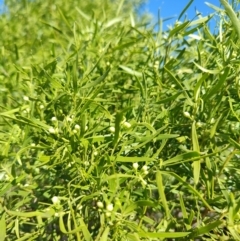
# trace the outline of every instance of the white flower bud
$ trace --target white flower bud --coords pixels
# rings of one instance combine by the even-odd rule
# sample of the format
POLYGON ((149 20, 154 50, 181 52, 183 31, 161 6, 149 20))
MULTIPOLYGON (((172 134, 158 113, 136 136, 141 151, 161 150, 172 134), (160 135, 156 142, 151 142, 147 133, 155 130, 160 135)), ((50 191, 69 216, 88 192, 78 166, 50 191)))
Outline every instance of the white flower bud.
POLYGON ((97 204, 98 208, 103 208, 104 206, 102 202, 98 201, 97 204))
POLYGON ((72 120, 72 118, 68 116, 67 116, 66 120, 69 122, 73 121, 72 120))
POLYGON ((202 127, 203 125, 199 120, 196 124, 197 127, 202 127))
POLYGON ((133 163, 133 167, 136 171, 137 170, 139 166, 138 163, 133 163))
POLYGON ((214 124, 215 123, 215 119, 213 117, 210 121, 211 124, 214 124))
POLYGON ((51 118, 51 121, 56 122, 57 120, 57 118, 55 116, 51 118))
POLYGON ((107 205, 106 210, 110 212, 113 210, 113 204, 111 203, 107 205))
POLYGON ((25 101, 29 101, 29 97, 27 96, 23 96, 23 100, 25 101))
POLYGON ((125 128, 130 128, 131 126, 132 125, 128 122, 124 122, 123 125, 125 128))
POLYGON ((49 133, 54 134, 56 133, 56 130, 52 127, 49 128, 49 133))
POLYGON ((185 112, 183 113, 185 117, 190 118, 191 117, 189 112, 185 112))
POLYGON ((74 126, 75 130, 79 130, 80 128, 81 127, 77 124, 74 126))
POLYGON ((109 128, 110 132, 114 133, 115 131, 115 127, 112 126, 109 128))
POLYGON ((53 196, 55 197, 51 197, 53 198, 51 199, 54 205, 55 204, 59 204, 60 202, 59 198, 57 196, 53 196))

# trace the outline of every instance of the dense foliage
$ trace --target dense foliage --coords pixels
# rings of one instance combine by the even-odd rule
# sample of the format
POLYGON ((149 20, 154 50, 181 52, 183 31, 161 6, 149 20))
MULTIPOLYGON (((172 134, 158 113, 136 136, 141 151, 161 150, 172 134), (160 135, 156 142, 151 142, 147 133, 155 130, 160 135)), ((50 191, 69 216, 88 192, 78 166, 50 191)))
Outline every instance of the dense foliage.
POLYGON ((217 12, 207 17, 199 15, 191 21, 184 18, 186 7, 176 23, 166 31, 162 31, 162 20, 152 27, 148 15, 138 15, 137 10, 142 1, 106 0, 98 1, 48 0, 22 1, 5 0, 6 10, 0 17, 1 36, 0 41, 0 212, 0 241, 7 240, 96 240, 100 241, 109 240, 240 240, 240 200, 239 196, 240 180, 240 116, 239 41, 240 35, 238 18, 227 1, 221 0, 223 8, 212 6, 217 12), (208 23, 213 18, 217 19, 216 28, 210 30, 208 23))

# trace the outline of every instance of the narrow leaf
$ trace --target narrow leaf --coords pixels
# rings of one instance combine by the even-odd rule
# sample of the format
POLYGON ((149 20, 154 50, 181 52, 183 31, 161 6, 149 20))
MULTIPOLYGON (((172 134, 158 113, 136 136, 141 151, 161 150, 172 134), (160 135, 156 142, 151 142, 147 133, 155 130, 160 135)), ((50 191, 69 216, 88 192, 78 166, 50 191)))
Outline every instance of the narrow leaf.
POLYGON ((131 75, 138 76, 138 77, 142 77, 142 73, 131 69, 132 68, 126 67, 128 66, 119 65, 119 67, 125 71, 127 73, 131 75))
POLYGON ((6 237, 6 221, 5 217, 6 215, 5 211, 2 215, 1 213, 0 224, 0 241, 4 241, 6 237))
POLYGON ((165 209, 166 214, 167 218, 170 218, 170 212, 169 210, 167 201, 164 190, 165 189, 164 186, 162 179, 162 175, 160 171, 157 171, 156 177, 156 181, 157 185, 160 198, 161 201, 164 209, 165 209))
POLYGON ((229 3, 225 0, 220 0, 221 4, 223 5, 225 9, 227 14, 232 22, 234 28, 237 33, 238 37, 239 40, 240 38, 240 22, 236 14, 229 3))
MULTIPOLYGON (((200 150, 199 146, 197 133, 196 128, 196 122, 194 121, 192 125, 192 137, 193 151, 200 152, 200 150)), ((198 184, 200 175, 200 171, 201 165, 200 160, 196 160, 198 161, 193 162, 193 169, 194 183, 197 184, 198 184)))
POLYGON ((185 7, 180 14, 178 18, 179 21, 183 15, 187 10, 193 2, 195 0, 190 0, 186 6, 185 7))
POLYGON ((108 239, 108 235, 110 230, 109 226, 107 226, 102 235, 100 239, 100 241, 107 241, 108 239))
POLYGON ((160 232, 156 233, 152 232, 143 232, 141 231, 138 233, 140 237, 151 238, 179 238, 184 237, 188 235, 189 235, 190 232, 160 232))

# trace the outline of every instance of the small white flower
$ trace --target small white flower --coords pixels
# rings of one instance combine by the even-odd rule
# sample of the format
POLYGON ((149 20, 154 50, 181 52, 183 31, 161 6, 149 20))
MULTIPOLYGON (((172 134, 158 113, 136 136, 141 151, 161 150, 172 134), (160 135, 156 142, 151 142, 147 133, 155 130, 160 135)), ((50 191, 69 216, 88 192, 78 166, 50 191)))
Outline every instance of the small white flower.
POLYGON ((185 117, 190 118, 191 117, 189 112, 185 112, 183 113, 185 117))
POLYGON ((123 125, 125 128, 130 128, 131 126, 132 125, 128 122, 124 122, 123 125))
POLYGON ((44 105, 41 104, 39 107, 40 109, 44 109, 44 105))
POLYGON ((142 168, 143 171, 147 171, 148 170, 148 166, 146 165, 145 164, 142 168))
POLYGON ((73 121, 72 120, 72 118, 68 116, 67 116, 66 120, 69 122, 73 121))
POLYGON ((215 123, 215 119, 213 117, 210 121, 211 124, 214 124, 215 123))
POLYGON ((56 133, 56 130, 52 127, 49 128, 49 133, 54 134, 56 133))
POLYGON ((51 118, 51 121, 56 122, 57 120, 57 118, 55 116, 51 118))
POLYGON ((73 131, 74 135, 75 134, 78 132, 75 128, 73 131))
POLYGON ((98 201, 97 204, 98 208, 103 208, 104 206, 102 202, 98 201))
POLYGON ((203 122, 202 124, 199 120, 196 124, 197 127, 202 127, 203 126, 203 122))
POLYGON ((31 146, 34 147, 37 145, 35 143, 31 143, 31 146))
POLYGON ((79 130, 80 128, 81 127, 77 124, 74 126, 75 130, 79 130))
POLYGON ((26 114, 30 112, 30 108, 25 108, 27 109, 23 110, 23 113, 26 114))
POLYGON ((106 216, 109 217, 111 216, 111 212, 106 212, 106 216))
POLYGON ((68 162, 68 167, 70 167, 76 163, 74 162, 70 162, 69 164, 68 162))
POLYGON ((29 101, 29 97, 27 96, 23 96, 23 100, 25 101, 29 101))
POLYGON ((93 153, 94 156, 97 156, 98 154, 97 150, 96 152, 95 150, 93 153))
POLYGON ((53 196, 55 197, 51 197, 53 198, 51 199, 54 205, 55 204, 59 204, 60 202, 59 198, 57 196, 53 196))
POLYGON ((136 171, 137 170, 139 166, 138 163, 133 163, 133 167, 136 171))
POLYGON ((112 126, 109 128, 110 132, 114 133, 115 131, 115 127, 112 126))
POLYGON ((108 204, 106 208, 107 210, 107 211, 111 212, 113 209, 113 204, 111 203, 109 204, 108 204))
POLYGON ((87 161, 84 162, 85 166, 89 166, 91 164, 87 161))

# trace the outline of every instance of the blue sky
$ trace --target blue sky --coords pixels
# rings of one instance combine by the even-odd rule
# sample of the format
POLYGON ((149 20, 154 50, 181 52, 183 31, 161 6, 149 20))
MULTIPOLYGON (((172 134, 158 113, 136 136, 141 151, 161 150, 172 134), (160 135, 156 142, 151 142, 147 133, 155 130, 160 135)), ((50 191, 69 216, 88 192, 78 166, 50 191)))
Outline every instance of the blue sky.
MULTIPOLYGON (((159 14, 158 13, 158 9, 160 9, 162 17, 164 18, 173 16, 177 17, 187 4, 188 4, 189 0, 149 0, 145 7, 146 9, 155 15, 159 14)), ((194 17, 196 12, 195 10, 198 10, 204 16, 208 14, 213 12, 213 10, 206 5, 205 2, 208 2, 214 5, 219 6, 219 0, 194 0, 192 4, 187 11, 187 15, 189 19, 194 17)))
MULTIPOLYGON (((189 3, 189 0, 148 0, 148 3, 142 8, 152 13, 156 18, 158 14, 158 10, 160 10, 160 18, 165 19, 163 18, 174 17, 174 19, 167 21, 164 23, 164 27, 169 24, 173 23, 177 18, 186 5, 189 3)), ((220 5, 220 1, 218 0, 194 0, 190 7, 188 9, 186 13, 188 19, 193 19, 196 15, 196 11, 200 12, 203 16, 205 16, 215 11, 209 7, 204 3, 207 2, 219 7, 220 5)))
MULTIPOLYGON (((158 9, 160 9, 163 18, 173 16, 177 16, 181 11, 187 4, 190 0, 148 0, 148 2, 145 7, 148 10, 153 14, 157 16, 158 12, 158 9)), ((187 13, 189 17, 190 18, 194 17, 195 13, 195 8, 204 15, 208 14, 209 13, 213 11, 203 3, 206 1, 215 5, 219 6, 219 0, 194 0, 193 4, 191 6, 188 10, 187 13)), ((2 5, 4 0, 0 0, 0 4, 2 5)))
MULTIPOLYGON (((159 9, 160 11, 160 17, 163 19, 169 17, 174 17, 174 19, 164 23, 164 28, 168 24, 170 24, 175 21, 177 17, 188 3, 190 1, 188 0, 148 0, 148 3, 142 8, 153 14, 157 19, 158 11, 159 9)), ((203 16, 208 15, 208 14, 213 12, 213 10, 206 5, 205 2, 206 1, 214 5, 219 6, 219 0, 194 0, 192 4, 188 10, 187 11, 187 15, 188 19, 190 19, 194 18, 196 14, 196 10, 198 10, 203 16)), ((4 0, 0 0, 0 5, 2 5, 4 0)), ((0 6, 0 11, 2 8, 2 6, 0 6)))

